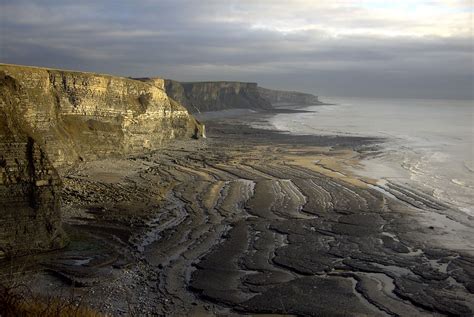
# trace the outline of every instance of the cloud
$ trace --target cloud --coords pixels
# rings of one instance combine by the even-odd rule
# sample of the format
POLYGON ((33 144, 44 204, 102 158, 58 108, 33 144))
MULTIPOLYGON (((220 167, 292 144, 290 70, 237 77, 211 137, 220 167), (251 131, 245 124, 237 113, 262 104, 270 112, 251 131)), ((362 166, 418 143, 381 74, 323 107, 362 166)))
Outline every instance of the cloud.
POLYGON ((77 69, 136 76, 157 75, 184 80, 208 80, 221 79, 258 81, 267 86, 292 89, 300 89, 328 94, 386 95, 397 96, 471 97, 472 74, 474 69, 472 58, 472 6, 469 1, 401 1, 391 2, 374 0, 348 1, 260 0, 199 1, 181 0, 144 1, 136 2, 122 0, 90 1, 51 1, 4 0, 0 6, 0 60, 4 62, 77 69), (347 81, 356 75, 358 79, 354 82, 347 81))

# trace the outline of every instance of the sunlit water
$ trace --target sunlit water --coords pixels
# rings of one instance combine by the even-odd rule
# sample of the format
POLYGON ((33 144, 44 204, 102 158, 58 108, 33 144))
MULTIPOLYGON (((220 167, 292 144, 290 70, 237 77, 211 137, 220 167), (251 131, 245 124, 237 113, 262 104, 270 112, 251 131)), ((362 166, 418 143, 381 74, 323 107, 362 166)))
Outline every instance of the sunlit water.
POLYGON ((446 100, 396 99, 326 98, 326 102, 336 103, 338 105, 317 106, 309 107, 314 113, 279 114, 270 119, 270 123, 277 129, 297 134, 309 134, 371 136, 387 138, 387 142, 383 143, 383 150, 381 154, 363 161, 365 167, 357 172, 361 175, 400 183, 405 183, 423 190, 443 201, 451 204, 474 216, 474 106, 472 101, 446 100))

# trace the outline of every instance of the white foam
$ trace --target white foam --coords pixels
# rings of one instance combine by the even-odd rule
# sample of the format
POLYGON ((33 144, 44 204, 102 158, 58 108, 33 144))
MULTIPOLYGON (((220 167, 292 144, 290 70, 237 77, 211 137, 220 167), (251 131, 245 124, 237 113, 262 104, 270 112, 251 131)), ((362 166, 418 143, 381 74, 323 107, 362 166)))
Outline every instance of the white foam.
POLYGON ((452 179, 451 182, 458 185, 462 186, 466 186, 466 184, 464 182, 457 179, 452 179))
POLYGON ((348 136, 376 136, 388 139, 384 146, 384 152, 363 162, 364 169, 354 171, 360 175, 378 179, 388 179, 407 184, 431 194, 435 197, 471 214, 474 203, 474 163, 472 151, 473 142, 472 131, 472 106, 468 101, 422 100, 357 99, 334 100, 339 106, 317 106, 307 108, 318 113, 279 114, 269 120, 276 128, 296 134, 306 134, 327 135, 334 134, 348 136))
POLYGON ((467 160, 463 162, 464 166, 469 172, 474 173, 474 161, 467 161, 467 160))

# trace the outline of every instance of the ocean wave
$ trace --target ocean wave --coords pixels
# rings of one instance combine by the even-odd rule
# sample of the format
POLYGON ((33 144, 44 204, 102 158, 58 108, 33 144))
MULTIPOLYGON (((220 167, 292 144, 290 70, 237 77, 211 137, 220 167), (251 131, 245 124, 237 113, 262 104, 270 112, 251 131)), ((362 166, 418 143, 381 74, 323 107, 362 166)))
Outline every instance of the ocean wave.
POLYGON ((464 166, 469 172, 474 173, 474 161, 463 161, 463 164, 464 166))
POLYGON ((456 179, 451 179, 451 182, 458 185, 462 186, 466 186, 466 185, 463 181, 456 179))
POLYGON ((471 180, 465 180, 455 179, 451 179, 451 182, 457 185, 467 189, 474 189, 474 185, 471 180))
POLYGON ((428 158, 430 161, 439 162, 445 162, 452 156, 447 153, 443 152, 435 152, 431 154, 432 155, 428 158))
POLYGON ((445 191, 438 188, 434 188, 432 191, 432 196, 437 199, 441 201, 446 201, 447 199, 447 197, 445 195, 445 191))

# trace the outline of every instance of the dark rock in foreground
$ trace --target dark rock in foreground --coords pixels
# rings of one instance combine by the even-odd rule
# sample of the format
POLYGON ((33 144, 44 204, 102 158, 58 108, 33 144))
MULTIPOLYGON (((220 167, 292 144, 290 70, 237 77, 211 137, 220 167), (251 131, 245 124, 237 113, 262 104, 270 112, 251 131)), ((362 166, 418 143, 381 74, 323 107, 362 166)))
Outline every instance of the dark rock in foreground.
POLYGON ((317 137, 284 135, 234 124, 229 126, 210 123, 210 139, 191 142, 177 141, 165 149, 140 155, 84 163, 64 180, 64 195, 67 229, 71 237, 71 246, 39 259, 34 267, 39 272, 25 277, 38 293, 64 292, 74 285, 81 287, 82 300, 113 316, 123 314, 173 316, 205 315, 274 314, 309 316, 471 316, 474 310, 474 294, 472 290, 474 255, 466 244, 472 239, 474 228, 447 218, 441 223, 429 219, 451 212, 408 187, 388 187, 390 198, 361 180, 355 180, 342 169, 337 173, 317 163, 321 155, 335 158, 335 162, 348 160, 347 148, 374 147, 373 139, 341 137, 317 137), (334 146, 329 152, 321 148, 330 144, 334 146), (336 146, 347 146, 338 154, 336 146))

